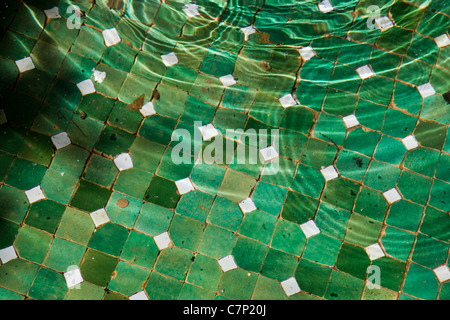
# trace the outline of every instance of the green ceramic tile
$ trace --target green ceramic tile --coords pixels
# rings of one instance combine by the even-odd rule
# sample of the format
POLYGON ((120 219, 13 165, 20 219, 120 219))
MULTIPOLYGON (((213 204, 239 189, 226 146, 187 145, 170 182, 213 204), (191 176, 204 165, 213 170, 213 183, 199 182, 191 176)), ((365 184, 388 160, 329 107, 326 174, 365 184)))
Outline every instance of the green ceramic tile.
POLYGON ((208 214, 213 202, 214 198, 213 196, 196 190, 194 190, 182 196, 176 208, 176 212, 187 217, 203 222, 206 221, 208 214))
POLYGON ((318 234, 318 235, 309 239, 307 243, 306 248, 302 256, 303 258, 325 265, 332 267, 335 263, 338 255, 341 243, 339 240, 328 236, 324 234, 318 234))
POLYGON ((191 266, 186 280, 187 282, 205 289, 213 291, 216 291, 222 276, 222 271, 217 261, 207 256, 201 254, 197 254, 194 261, 191 266))
POLYGON ((233 248, 237 237, 235 234, 225 229, 220 228, 213 225, 207 225, 204 231, 200 244, 198 248, 198 252, 214 258, 219 259, 231 254, 233 248))
POLYGON ((240 236, 237 240, 232 252, 237 265, 241 268, 249 271, 258 272, 260 271, 261 267, 268 249, 266 246, 256 241, 246 237, 240 236))
POLYGON ((21 223, 27 212, 29 204, 26 195, 22 192, 14 188, 4 185, 2 185, 0 189, 0 205, 2 208, 2 213, 1 217, 8 220, 13 221, 17 223, 21 223))
POLYGON ((435 275, 433 271, 429 269, 420 266, 414 263, 413 262, 410 266, 406 276, 402 291, 415 297, 425 299, 435 299, 437 296, 439 285, 435 275), (421 284, 419 288, 416 284, 419 280, 421 284))
POLYGON ((113 189, 139 199, 143 199, 149 186, 152 179, 153 175, 147 172, 134 168, 130 168, 130 169, 122 171, 118 174, 116 181, 115 181, 113 189))
POLYGON ((3 265, 0 271, 1 278, 0 279, 1 286, 21 294, 26 294, 34 280, 39 269, 39 265, 20 259, 14 259, 7 264, 3 265))
POLYGON ((150 274, 150 271, 143 269, 123 261, 119 261, 115 271, 116 275, 108 284, 108 289, 121 293, 128 296, 141 291, 143 286, 146 282, 150 274))
POLYGON ((142 201, 114 192, 111 196, 105 208, 112 222, 113 222, 126 227, 127 228, 131 228, 133 227, 138 216, 142 205, 142 201))
POLYGON ((363 187, 357 197, 355 204, 354 211, 361 215, 365 216, 378 221, 383 221, 388 209, 388 205, 383 196, 382 193, 365 187, 363 187))
POLYGON ((78 106, 76 111, 79 113, 83 112, 90 118, 104 122, 108 117, 112 109, 114 104, 114 100, 108 98, 103 95, 96 93, 84 96, 78 106))
POLYGON ((318 200, 298 193, 297 192, 289 191, 287 194, 283 209, 281 213, 281 217, 286 220, 299 224, 301 224, 313 218, 317 209, 318 205, 318 200), (301 210, 298 209, 301 208, 301 210))
POLYGON ((162 233, 165 231, 167 231, 173 216, 174 212, 170 210, 152 203, 144 203, 135 226, 135 230, 141 231, 147 234, 154 236, 162 233))
POLYGON ((85 150, 73 145, 71 145, 57 151, 53 159, 50 169, 52 169, 74 176, 78 178, 81 174, 85 165, 86 160, 90 154, 85 150))
POLYGON ((72 176, 56 170, 48 169, 42 181, 41 186, 47 198, 64 204, 68 204, 73 194, 78 183, 77 177, 72 176))
POLYGON ((52 157, 54 153, 53 145, 51 141, 50 137, 35 133, 30 131, 28 135, 24 140, 17 154, 21 158, 46 166, 50 164, 52 157))
POLYGON ((256 210, 245 214, 238 232, 245 236, 256 240, 267 245, 270 241, 277 220, 276 217, 259 210, 256 210))
POLYGON ((269 278, 281 281, 291 278, 294 274, 298 264, 297 258, 293 255, 277 250, 270 248, 268 251, 263 263, 260 273, 269 278))
POLYGON ((395 186, 395 184, 400 174, 400 169, 391 165, 380 162, 373 160, 370 164, 368 169, 364 178, 364 185, 366 186, 383 192, 395 186))
POLYGON ((318 264, 302 258, 299 262, 295 273, 295 277, 301 289, 305 291, 319 296, 323 296, 325 294, 332 270, 331 268, 318 264))
POLYGON ((180 293, 183 283, 173 278, 171 278, 157 272, 153 271, 150 276, 147 283, 145 289, 150 299, 155 300, 173 300, 177 299, 180 293))
POLYGON ((130 232, 125 228, 117 224, 111 222, 104 225, 98 228, 94 233, 88 244, 88 247, 114 256, 119 256, 123 248, 130 232))
POLYGON ((81 210, 90 212, 95 211, 105 206, 111 194, 111 191, 105 188, 90 182, 86 180, 80 180, 80 183, 70 203, 70 205, 81 210))
POLYGON ((99 286, 104 287, 108 284, 115 269, 118 263, 118 259, 95 250, 88 249, 80 266, 80 270, 84 280, 91 283, 99 286))
POLYGON ((25 223, 30 226, 46 231, 51 234, 55 232, 60 222, 62 216, 65 210, 64 205, 58 203, 50 200, 41 200, 31 205, 26 218, 25 219, 25 223))
POLYGON ((178 214, 175 214, 173 218, 169 229, 169 233, 174 244, 176 246, 195 252, 202 238, 205 225, 199 221, 188 218, 178 214))
POLYGON ((28 226, 23 226, 20 230, 14 242, 14 246, 19 256, 27 260, 38 263, 42 263, 46 256, 52 241, 52 236, 45 232, 28 226))
POLYGON ((219 292, 226 297, 232 299, 242 300, 246 300, 250 299, 252 293, 256 282, 257 278, 256 274, 247 271, 239 268, 229 271, 223 275, 219 287, 219 292), (240 285, 236 285, 237 282, 240 285))
POLYGON ((84 173, 84 178, 88 181, 107 187, 111 186, 115 178, 118 171, 113 161, 105 157, 95 154, 93 154, 88 163, 84 173))
POLYGON ((72 289, 68 291, 64 297, 64 300, 101 300, 103 297, 105 293, 104 289, 98 286, 92 284, 88 282, 82 282, 79 288, 72 289))
POLYGON ((433 235, 434 238, 444 241, 448 241, 448 227, 447 229, 448 221, 445 212, 440 211, 430 207, 425 207, 425 214, 421 223, 419 231, 427 235, 433 235))
POLYGON ((440 265, 444 264, 447 258, 448 251, 448 247, 445 243, 431 238, 425 235, 418 234, 414 247, 414 251, 411 260, 423 266, 430 268, 434 268, 440 265))
POLYGON ((358 192, 359 192, 360 186, 357 184, 349 180, 341 178, 339 178, 328 181, 325 188, 323 192, 322 199, 328 203, 347 210, 351 210, 352 208, 358 192))
POLYGON ((58 237, 83 245, 87 245, 95 228, 94 224, 89 214, 73 208, 66 208, 62 217, 59 225, 57 230, 55 234, 58 237))
POLYGON ((360 300, 363 292, 364 285, 364 281, 356 278, 350 275, 337 271, 333 271, 331 275, 330 281, 326 291, 325 298, 331 300, 360 300))
POLYGON ((178 299, 181 300, 213 300, 215 296, 215 293, 202 288, 185 283, 183 286, 178 299))
POLYGON ((286 296, 283 290, 278 282, 269 278, 263 276, 259 276, 256 283, 255 287, 255 291, 254 291, 252 296, 252 300, 284 300, 286 296))
POLYGON ((134 140, 133 136, 129 133, 120 129, 107 125, 106 125, 103 131, 100 136, 98 141, 95 146, 95 149, 104 154, 114 157, 124 152, 127 152, 134 140))
POLYGON ((207 218, 207 222, 224 228, 233 231, 237 231, 239 227, 242 220, 243 215, 237 203, 233 202, 230 200, 218 196, 215 199, 213 205, 209 214, 207 218))
POLYGON ((421 222, 422 217, 424 208, 421 206, 412 203, 405 200, 400 201, 392 204, 389 211, 386 221, 387 224, 403 229, 414 232, 416 232, 418 227, 421 222))
POLYGON ((363 248, 344 242, 339 252, 336 263, 336 267, 340 270, 358 278, 364 280, 367 274, 367 268, 370 264, 370 260, 363 248))
POLYGON ((271 243, 271 247, 282 251, 296 255, 300 255, 306 243, 306 239, 301 229, 297 224, 284 220, 278 220, 278 221, 273 234, 271 243))
POLYGON ((186 250, 176 247, 170 247, 162 251, 159 256, 154 269, 155 270, 169 276, 179 280, 184 281, 189 268, 192 263, 193 254, 186 250))
POLYGON ((54 270, 61 272, 66 272, 71 269, 69 267, 79 264, 86 250, 86 247, 82 246, 66 240, 58 238, 55 238, 52 243, 50 249, 46 258, 43 264, 48 267, 54 270))
POLYGON ((63 275, 52 270, 51 269, 41 268, 38 272, 34 281, 28 293, 31 298, 39 300, 62 300, 64 297, 67 290, 67 285, 63 275))
POLYGON ((373 220, 369 218, 352 213, 348 222, 348 230, 345 236, 344 240, 347 242, 365 247, 370 245, 376 242, 379 236, 382 226, 381 222, 373 220))

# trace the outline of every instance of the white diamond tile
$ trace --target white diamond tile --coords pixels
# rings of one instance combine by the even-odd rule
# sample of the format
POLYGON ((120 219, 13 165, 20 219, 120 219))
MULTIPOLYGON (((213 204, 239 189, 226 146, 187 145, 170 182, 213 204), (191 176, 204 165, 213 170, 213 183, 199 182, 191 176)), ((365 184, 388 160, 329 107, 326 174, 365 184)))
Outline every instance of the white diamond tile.
POLYGON ((111 29, 106 29, 102 31, 103 36, 105 45, 109 47, 110 46, 112 46, 120 42, 121 40, 121 39, 116 29, 114 28, 109 28, 111 29))
POLYGON ((131 157, 129 153, 123 153, 114 158, 114 163, 119 171, 121 171, 129 169, 133 167, 133 162, 131 157))
POLYGON ((90 213, 91 218, 94 223, 95 227, 97 228, 111 221, 105 209, 103 208, 102 208, 90 213))
POLYGON ((290 296, 295 294, 301 292, 301 290, 295 278, 293 277, 290 278, 281 282, 281 285, 283 289, 287 296, 290 296))
POLYGON ((320 229, 318 228, 313 220, 310 220, 300 225, 301 228, 307 239, 311 237, 320 233, 320 229))
POLYGON ((21 73, 34 69, 35 69, 35 66, 30 56, 24 58, 23 59, 17 60, 15 62, 18 68, 21 73))
POLYGON ((9 246, 0 250, 0 259, 3 265, 10 261, 17 258, 17 255, 13 246, 9 246))
POLYGON ((25 193, 27 197, 30 204, 41 200, 46 198, 42 189, 40 185, 37 186, 29 190, 25 191, 25 193))
POLYGON ((244 214, 247 213, 251 212, 257 209, 252 199, 250 198, 246 198, 248 199, 245 199, 240 202, 239 201, 239 206, 241 210, 244 214))
POLYGON ((194 190, 196 190, 195 189, 190 178, 188 177, 183 179, 182 179, 175 182, 177 188, 180 195, 182 195, 194 190))
POLYGON ((223 272, 228 272, 226 271, 232 270, 237 268, 237 265, 232 255, 228 255, 218 260, 218 262, 223 272))
POLYGON ((402 199, 401 195, 399 193, 396 188, 391 188, 383 193, 383 195, 387 201, 391 204, 396 202, 402 199))

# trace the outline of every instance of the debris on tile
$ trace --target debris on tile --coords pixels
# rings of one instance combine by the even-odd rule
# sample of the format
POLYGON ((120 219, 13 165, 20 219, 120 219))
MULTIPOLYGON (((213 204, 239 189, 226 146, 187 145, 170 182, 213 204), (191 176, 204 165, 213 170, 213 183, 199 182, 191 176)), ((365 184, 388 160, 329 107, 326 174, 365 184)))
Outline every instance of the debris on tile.
POLYGON ((271 68, 270 64, 266 61, 265 60, 261 60, 259 63, 260 67, 264 70, 267 71, 271 69, 271 68))
POLYGON ((128 110, 135 111, 139 110, 143 107, 145 98, 145 94, 142 94, 132 102, 127 105, 126 108, 128 110))
POLYGON ((129 202, 128 200, 124 198, 120 198, 119 200, 118 198, 117 205, 121 208, 126 208, 128 206, 129 202))

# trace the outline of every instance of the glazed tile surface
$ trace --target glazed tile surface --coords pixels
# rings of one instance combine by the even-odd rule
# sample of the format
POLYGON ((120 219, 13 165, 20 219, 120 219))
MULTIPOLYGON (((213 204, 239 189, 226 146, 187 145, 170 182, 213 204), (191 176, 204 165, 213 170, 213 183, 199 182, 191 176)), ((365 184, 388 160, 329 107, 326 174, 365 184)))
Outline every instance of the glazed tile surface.
POLYGON ((438 0, 329 1, 265 0, 116 0, 6 0, 0 6, 0 299, 151 299, 277 299, 450 299, 449 243, 450 239, 450 142, 449 134, 450 72, 450 3, 438 0), (240 147, 247 151, 243 162, 235 161, 240 147), (255 132, 259 142, 244 136, 242 132, 255 132), (187 149, 180 149, 179 142, 187 140, 187 149), (261 139, 266 131, 270 140, 261 139))

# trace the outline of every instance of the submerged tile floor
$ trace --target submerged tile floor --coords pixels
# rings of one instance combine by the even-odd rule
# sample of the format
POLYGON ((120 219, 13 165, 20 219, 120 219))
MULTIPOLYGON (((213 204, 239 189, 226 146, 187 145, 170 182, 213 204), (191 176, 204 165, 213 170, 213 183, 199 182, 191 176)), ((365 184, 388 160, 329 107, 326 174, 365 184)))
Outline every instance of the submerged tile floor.
POLYGON ((450 70, 449 7, 439 0, 382 1, 210 0, 128 0, 122 1, 56 0, 8 0, 1 3, 0 78, 0 299, 429 299, 449 299, 450 184, 449 94, 450 70), (174 163, 171 153, 175 146, 172 133, 180 128, 192 133, 201 130, 204 140, 238 140, 225 134, 226 129, 280 129, 278 150, 266 145, 262 152, 266 163, 240 164, 174 163), (138 111, 126 107, 144 93, 144 107, 138 111), (275 174, 266 174, 277 163, 275 174), (158 96, 149 102, 156 87, 158 96))

